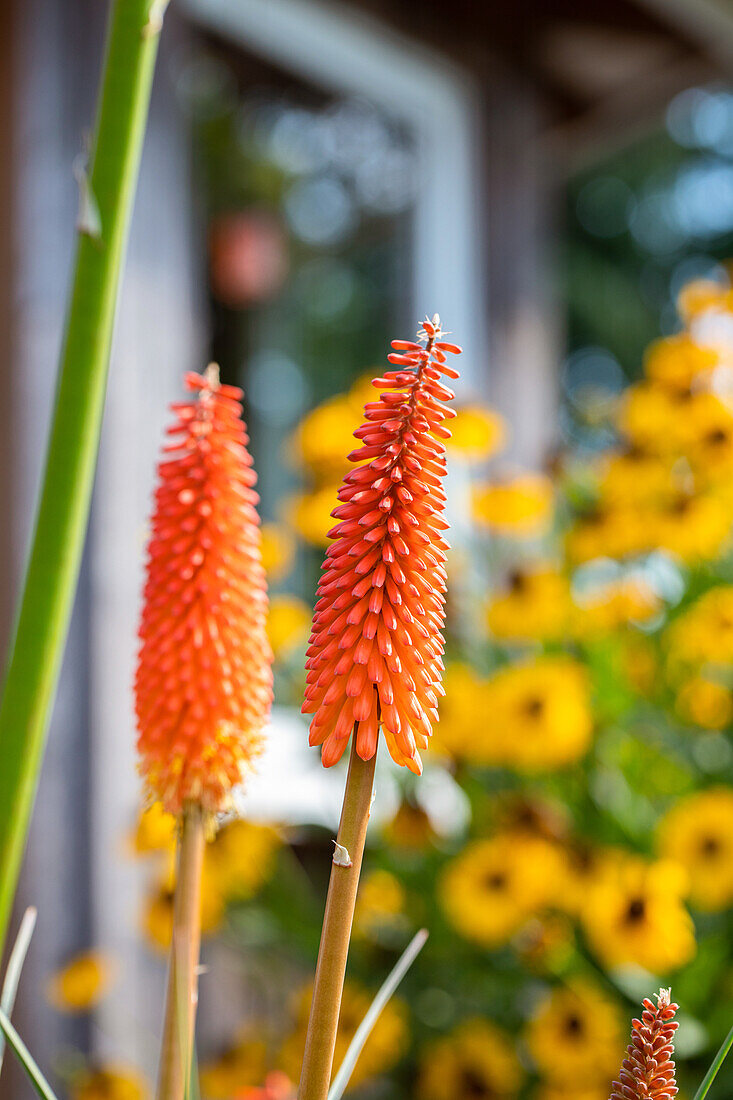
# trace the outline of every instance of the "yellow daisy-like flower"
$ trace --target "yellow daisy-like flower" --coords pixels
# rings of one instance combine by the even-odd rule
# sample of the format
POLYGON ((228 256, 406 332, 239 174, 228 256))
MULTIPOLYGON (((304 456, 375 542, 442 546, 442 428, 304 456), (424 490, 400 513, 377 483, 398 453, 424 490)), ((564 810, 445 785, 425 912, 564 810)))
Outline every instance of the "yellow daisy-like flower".
POLYGON ((457 409, 457 415, 451 423, 451 439, 446 442, 447 447, 470 460, 485 460, 493 456, 504 446, 507 436, 507 426, 500 414, 489 408, 471 405, 467 405, 457 409))
POLYGON ((244 1030, 237 1040, 216 1058, 203 1062, 200 1068, 200 1087, 203 1100, 231 1100, 246 1088, 260 1085, 265 1078, 268 1069, 267 1054, 267 1043, 262 1039, 244 1030))
POLYGON ((408 851, 422 851, 433 843, 435 839, 435 833, 429 816, 423 808, 403 798, 393 818, 383 829, 383 834, 385 841, 390 847, 394 847, 408 851))
POLYGON ((397 878, 386 870, 377 869, 370 872, 363 877, 359 885, 354 917, 354 931, 356 935, 378 940, 383 932, 403 927, 405 923, 406 897, 405 891, 397 878))
POLYGON ((727 727, 733 719, 733 695, 730 688, 713 679, 700 675, 687 680, 679 689, 675 703, 677 712, 683 720, 705 728, 718 730, 727 727))
POLYGON ((220 893, 227 900, 243 900, 255 894, 269 878, 274 868, 275 855, 282 844, 282 838, 275 828, 242 820, 234 820, 224 825, 207 848, 205 860, 205 871, 213 894, 220 893))
POLYGON ((686 408, 690 402, 691 396, 688 391, 676 391, 649 381, 643 381, 628 387, 620 400, 617 417, 617 425, 633 446, 648 454, 671 455, 679 451, 686 408))
POLYGON ((439 881, 438 894, 441 905, 449 921, 465 938, 485 947, 492 948, 508 941, 530 916, 544 909, 553 902, 561 878, 562 864, 560 855, 553 844, 541 838, 519 833, 504 833, 485 840, 470 842, 461 853, 448 864, 439 881))
POLYGON ((552 482, 545 475, 528 473, 507 481, 478 485, 474 491, 473 514, 477 522, 490 528, 496 532, 511 537, 531 537, 544 533, 549 527, 553 518, 554 493, 552 482))
POLYGON ((653 548, 654 540, 649 528, 648 521, 642 510, 634 506, 600 507, 580 517, 567 532, 565 543, 568 556, 574 563, 581 563, 600 557, 619 559, 653 548))
POLYGON ((673 970, 689 961, 696 949, 693 923, 683 903, 687 888, 686 874, 680 864, 667 861, 648 862, 631 856, 609 867, 588 892, 582 915, 582 922, 587 939, 595 954, 608 966, 635 964, 654 973, 673 970))
POLYGON ((155 802, 141 812, 132 841, 132 846, 135 853, 141 855, 146 855, 153 852, 160 852, 171 853, 175 850, 176 836, 176 818, 164 810, 160 802, 155 802))
POLYGON ((292 595, 272 595, 269 600, 267 620, 267 632, 275 659, 284 657, 289 653, 302 647, 308 639, 311 624, 312 610, 304 601, 292 595))
POLYGON ((73 1081, 70 1090, 70 1100, 148 1100, 150 1092, 143 1079, 134 1071, 124 1067, 109 1066, 86 1070, 73 1081))
POLYGON ((571 610, 570 587, 568 579, 558 570, 550 566, 517 569, 510 575, 507 590, 491 599, 487 612, 487 620, 490 631, 498 639, 516 641, 558 639, 568 631, 571 610))
POLYGON ((719 354, 713 349, 702 347, 686 331, 676 335, 657 340, 648 347, 644 357, 644 367, 647 377, 653 381, 673 389, 687 391, 694 387, 695 383, 706 380, 719 361, 719 354))
MULTIPOLYGON (((398 999, 393 998, 387 1004, 378 1018, 363 1048, 347 1088, 349 1090, 369 1079, 388 1072, 399 1061, 405 1050, 408 1039, 407 1014, 404 1004, 398 999)), ((334 1059, 334 1065, 340 1065, 353 1038, 372 1002, 372 994, 355 983, 347 981, 344 987, 334 1059)), ((292 1081, 299 1078, 313 986, 309 985, 299 993, 296 1003, 296 1028, 283 1045, 279 1057, 279 1066, 292 1081)))
POLYGON ((290 530, 281 523, 262 523, 260 530, 262 563, 269 580, 279 580, 290 571, 295 557, 296 543, 290 530))
POLYGON ((318 547, 325 547, 329 545, 327 534, 334 522, 330 514, 338 503, 338 484, 329 483, 311 492, 304 493, 291 497, 287 505, 288 518, 294 529, 309 543, 318 547))
POLYGON ((610 452, 601 459, 598 477, 598 489, 603 505, 609 509, 635 507, 666 498, 676 489, 675 480, 670 460, 636 447, 622 451, 610 452))
POLYGON ((589 685, 586 670, 578 662, 566 657, 544 656, 500 669, 486 684, 482 696, 483 732, 473 748, 471 759, 476 763, 501 764, 520 770, 533 771, 560 768, 579 759, 590 746, 593 728, 589 685))
POLYGON ((476 1100, 482 1098, 493 1100, 513 1100, 517 1097, 522 1081, 523 1073, 510 1038, 492 1024, 482 1019, 469 1019, 457 1026, 451 1033, 429 1045, 421 1059, 416 1095, 422 1100, 476 1100))
POLYGON ((353 448, 354 412, 353 402, 348 394, 340 394, 324 402, 312 410, 300 423, 290 441, 290 449, 294 459, 298 464, 303 463, 321 478, 338 479, 345 466, 344 456, 353 448))
POLYGON ((435 725, 429 747, 430 751, 455 759, 475 761, 477 752, 480 759, 484 735, 484 724, 480 716, 484 712, 482 703, 486 681, 469 666, 461 662, 453 662, 446 667, 443 682, 445 694, 439 701, 439 722, 435 725))
POLYGON ((76 955, 61 969, 51 976, 47 988, 47 996, 50 1003, 59 1010, 69 1013, 84 1013, 96 1006, 109 989, 113 976, 114 968, 110 959, 99 951, 91 950, 76 955))
POLYGON ((658 846, 661 857, 681 863, 689 877, 689 895, 693 904, 700 909, 711 911, 722 910, 733 904, 733 789, 718 786, 692 795, 678 801, 661 821, 658 828, 658 846))
POLYGON ((673 622, 666 634, 670 660, 674 666, 685 665, 700 667, 706 664, 723 666, 733 664, 733 585, 720 585, 709 590, 673 622))
POLYGON ((693 469, 704 484, 728 478, 733 470, 733 410, 729 403, 711 392, 696 393, 689 404, 688 414, 684 422, 684 451, 693 469))
POLYGON ((616 1071, 624 1050, 624 1035, 619 1009, 595 984, 583 979, 576 979, 567 985, 555 988, 540 1003, 527 1029, 527 1044, 534 1062, 543 1075, 553 1080, 582 1085, 596 1082, 605 1078, 609 1082, 616 1071))
POLYGON ((731 532, 731 509, 724 497, 711 493, 679 494, 657 512, 647 513, 644 519, 648 525, 650 537, 649 547, 658 546, 668 550, 686 562, 713 560, 720 556, 730 542, 731 532))
POLYGON ((625 577, 596 587, 578 596, 576 600, 577 606, 573 622, 575 635, 582 637, 594 636, 614 631, 630 623, 646 623, 659 612, 662 605, 658 596, 644 580, 638 577, 625 577))

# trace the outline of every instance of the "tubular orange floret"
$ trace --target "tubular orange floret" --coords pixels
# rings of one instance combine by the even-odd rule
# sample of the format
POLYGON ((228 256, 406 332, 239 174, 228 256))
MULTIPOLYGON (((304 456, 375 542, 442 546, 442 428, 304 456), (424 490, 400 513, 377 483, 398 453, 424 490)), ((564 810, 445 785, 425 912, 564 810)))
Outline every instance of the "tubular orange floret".
POLYGON ((171 406, 178 420, 168 431, 174 441, 164 448, 165 459, 159 464, 140 631, 141 644, 135 686, 141 768, 152 794, 171 812, 180 812, 185 801, 193 801, 212 813, 224 809, 229 793, 258 752, 272 697, 271 652, 266 633, 267 593, 261 558, 257 495, 238 388, 218 383, 218 369, 212 364, 203 375, 188 373, 185 384, 197 396, 171 406))
POLYGON ((656 1006, 649 998, 644 999, 641 1019, 633 1019, 631 1039, 618 1081, 614 1081, 610 1100, 671 1100, 678 1092, 675 1079, 675 1067, 673 1059, 673 1038, 678 1025, 674 1020, 678 1005, 670 1002, 670 990, 661 989, 657 997, 656 1006))
POLYGON ((419 749, 426 747, 441 688, 447 544, 442 536, 448 525, 442 517, 445 499, 441 486, 446 470, 444 440, 451 437, 443 422, 456 414, 443 404, 455 395, 441 383, 441 375, 457 378, 457 372, 445 364, 446 352, 459 354, 458 346, 442 342, 438 315, 422 323, 420 337, 426 344, 396 340, 388 359, 398 368, 373 381, 381 398, 365 406, 365 423, 354 434, 362 443, 348 458, 359 465, 345 477, 333 515, 339 522, 328 534, 335 541, 328 550, 318 591, 307 663, 307 683, 303 712, 313 714, 309 743, 321 746, 324 766, 334 765, 343 753, 354 728, 358 755, 366 761, 375 754, 380 726, 393 759, 418 774, 422 771, 419 749))

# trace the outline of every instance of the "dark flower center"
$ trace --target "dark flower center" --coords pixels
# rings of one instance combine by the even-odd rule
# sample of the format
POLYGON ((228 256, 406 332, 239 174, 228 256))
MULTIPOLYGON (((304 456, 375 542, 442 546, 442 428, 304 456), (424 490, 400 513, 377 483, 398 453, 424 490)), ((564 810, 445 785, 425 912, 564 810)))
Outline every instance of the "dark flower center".
POLYGON ((720 853, 721 847, 719 839, 712 836, 704 837, 700 844, 700 850, 703 855, 707 857, 715 857, 720 853))
POLYGON ((525 703, 525 710, 528 717, 535 719, 541 716, 545 707, 545 701, 541 698, 537 696, 532 696, 527 699, 525 703))
POLYGON ((472 1069, 466 1068, 461 1072, 457 1100, 464 1098, 468 1100, 491 1100, 496 1095, 492 1086, 482 1075, 472 1069))
POLYGON ((646 905, 644 898, 639 897, 631 900, 626 910, 625 919, 627 923, 633 924, 642 921, 645 915, 646 905))
POLYGON ((574 1013, 569 1013, 566 1017, 564 1022, 565 1026, 565 1030, 568 1035, 573 1037, 577 1037, 583 1032, 583 1022, 580 1016, 574 1013))
POLYGON ((489 873, 485 878, 484 883, 487 889, 494 891, 498 891, 504 888, 507 883, 507 876, 504 872, 498 871, 489 873))

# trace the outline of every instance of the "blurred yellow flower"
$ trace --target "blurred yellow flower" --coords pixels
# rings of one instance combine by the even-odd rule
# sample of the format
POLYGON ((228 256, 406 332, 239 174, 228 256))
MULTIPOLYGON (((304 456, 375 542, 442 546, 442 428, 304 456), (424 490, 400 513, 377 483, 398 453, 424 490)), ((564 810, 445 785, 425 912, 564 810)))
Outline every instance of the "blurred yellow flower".
POLYGON ((667 861, 648 862, 639 857, 630 856, 623 860, 614 861, 589 889, 581 916, 586 936, 593 951, 607 967, 633 963, 654 973, 672 971, 691 959, 696 949, 693 923, 683 903, 687 887, 686 873, 678 863, 667 861))
POLYGON ((624 1051, 624 1035, 619 1009, 598 986, 584 979, 576 979, 563 986, 558 986, 541 1001, 527 1029, 527 1044, 533 1060, 541 1073, 554 1081, 578 1085, 590 1085, 605 1080, 609 1083, 619 1066, 624 1051))
POLYGON ((148 1100, 150 1092, 142 1078, 135 1071, 122 1067, 108 1066, 83 1071, 72 1083, 70 1089, 70 1100, 148 1100))
POLYGON ((487 613, 487 620, 490 631, 496 638, 515 641, 556 639, 562 637, 568 630, 571 607, 569 580, 559 571, 551 566, 538 565, 531 568, 520 568, 511 573, 507 589, 489 602, 487 613))
POLYGON ((482 1019, 470 1019, 461 1023, 446 1036, 435 1041, 426 1048, 421 1060, 416 1092, 419 1100, 476 1100, 483 1097, 492 1100, 516 1100, 522 1083, 523 1073, 510 1037, 487 1021, 482 1019))
POLYGON ((702 347, 694 341, 687 331, 652 342, 644 355, 644 367, 647 377, 653 381, 680 390, 690 390, 701 378, 705 378, 718 363, 719 355, 714 349, 702 347))
POLYGON ((724 497, 710 493, 679 494, 657 512, 648 512, 642 519, 647 524, 650 536, 648 549, 658 546, 668 550, 686 562, 713 560, 720 556, 730 542, 731 530, 731 507, 724 497))
POLYGON ((733 408, 714 393, 704 392, 696 394, 689 404, 688 413, 685 418, 684 441, 684 451, 693 469, 704 484, 729 477, 733 469, 733 408))
POLYGON ((474 489, 473 512, 475 520, 501 534, 516 537, 529 537, 539 535, 549 528, 553 515, 554 492, 551 480, 540 474, 527 473, 508 481, 480 484, 474 489))
POLYGON ((585 668, 573 659, 562 656, 542 656, 502 668, 488 680, 481 695, 483 730, 472 747, 471 758, 476 763, 498 764, 529 771, 560 768, 579 759, 590 746, 593 728, 589 684, 585 668))
POLYGON ((393 818, 383 829, 383 835, 386 843, 391 847, 395 847, 414 852, 421 851, 434 842, 435 834, 429 816, 423 808, 403 798, 393 818))
POLYGON ((267 1074, 267 1043, 262 1039, 252 1035, 246 1029, 229 1048, 225 1049, 217 1058, 203 1062, 200 1067, 200 1087, 203 1100, 232 1100, 243 1089, 261 1084, 267 1074))
POLYGON ((112 980, 114 968, 110 959, 99 951, 91 950, 76 955, 62 968, 51 976, 47 986, 47 999, 58 1010, 70 1013, 84 1013, 96 1006, 109 989, 112 980))
POLYGON ((275 580, 280 579, 288 573, 293 563, 296 549, 296 544, 292 534, 283 524, 273 523, 263 523, 261 527, 261 543, 262 563, 268 576, 268 580, 275 580))
POLYGON ((450 425, 451 439, 445 442, 448 448, 459 453, 467 459, 478 460, 486 460, 498 452, 504 446, 507 436, 507 426, 500 414, 489 408, 471 405, 459 407, 456 416, 450 425))
POLYGON ((309 635, 312 615, 311 609, 304 601, 293 595, 274 595, 270 597, 267 619, 267 632, 275 658, 282 658, 292 651, 301 648, 307 640, 309 635))
POLYGON ((398 879, 386 870, 376 869, 364 876, 359 885, 354 917, 354 931, 356 935, 378 940, 383 932, 403 927, 405 923, 406 896, 404 889, 398 879))
POLYGON ((329 543, 327 533, 335 524, 330 512, 337 506, 338 484, 329 483, 310 492, 302 493, 290 498, 287 504, 288 519, 296 531, 308 542, 315 546, 326 547, 329 543))
POLYGON ((540 1087, 539 1091, 534 1096, 534 1100, 608 1100, 609 1090, 609 1081, 600 1078, 595 1084, 584 1085, 573 1082, 569 1083, 548 1083, 540 1087))
POLYGON ((142 930, 148 945, 161 952, 166 953, 171 943, 173 914, 173 898, 172 891, 168 888, 159 888, 148 897, 144 904, 142 916, 142 930))
POLYGON ((290 449, 295 462, 304 464, 320 477, 336 480, 347 465, 346 456, 354 447, 355 410, 353 401, 348 394, 340 394, 322 403, 304 417, 290 440, 290 449))
POLYGON ((724 909, 733 904, 733 790, 727 787, 716 787, 696 793, 679 800, 663 818, 658 827, 658 846, 661 857, 681 863, 689 877, 689 895, 693 904, 701 910, 716 911, 724 909))
POLYGON ((653 540, 644 513, 634 506, 600 508, 587 513, 577 519, 567 532, 565 543, 568 556, 574 562, 580 563, 600 557, 621 558, 652 548, 653 540))
POLYGON ((272 874, 276 853, 283 843, 280 834, 273 827, 242 820, 233 820, 222 826, 206 851, 205 866, 214 893, 220 892, 226 900, 243 900, 255 894, 272 874))
MULTIPOLYGON (((171 942, 173 919, 173 902, 174 880, 171 868, 163 882, 158 884, 149 895, 144 904, 142 916, 142 929, 148 945, 161 952, 167 952, 171 942)), ((225 914, 226 899, 211 873, 210 868, 205 857, 202 875, 201 906, 201 931, 205 936, 220 930, 225 914)))
MULTIPOLYGON (((404 1054, 408 1040, 407 1014, 403 1003, 394 997, 387 1004, 378 1018, 362 1050, 347 1088, 349 1090, 374 1077, 389 1072, 404 1054)), ((347 981, 344 987, 334 1059, 334 1066, 340 1065, 353 1038, 372 1002, 372 995, 356 983, 347 981)), ((279 1065, 292 1081, 299 1078, 313 986, 309 985, 299 993, 296 1003, 296 1028, 284 1043, 279 1055, 279 1065)))
POLYGON ((486 680, 481 678, 470 666, 461 662, 453 662, 447 665, 443 680, 445 694, 439 701, 439 722, 435 725, 429 747, 431 751, 457 759, 476 760, 476 751, 481 757, 481 743, 484 737, 483 721, 481 717, 483 711, 482 700, 486 680))
POLYGON ((600 461, 598 487, 603 506, 610 510, 642 505, 669 496, 675 489, 675 480, 670 460, 646 452, 637 446, 621 451, 608 452, 600 461))
POLYGON ((628 576, 596 586, 576 597, 576 608, 573 621, 574 632, 577 636, 586 637, 610 632, 630 623, 645 623, 659 613, 662 605, 660 599, 647 583, 640 577, 628 576))
POLYGON ((731 293, 726 284, 710 279, 701 278, 690 282, 683 287, 677 298, 677 309, 683 321, 688 322, 702 313, 712 309, 730 311, 733 307, 731 300, 731 293))
POLYGON ((554 899, 561 874, 561 859, 554 845, 540 837, 508 832, 491 838, 472 842, 446 866, 438 885, 438 897, 446 916, 455 929, 467 939, 489 949, 507 942, 529 917, 548 906, 554 899))
POLYGON ((717 665, 733 665, 733 585, 720 585, 710 589, 672 623, 667 632, 666 638, 670 660, 673 666, 686 665, 701 667, 706 664, 717 665))
POLYGON ((583 839, 569 841, 562 849, 562 884, 558 893, 557 906, 563 911, 576 918, 580 916, 586 903, 589 890, 621 860, 626 857, 626 853, 621 849, 602 846, 594 846, 583 839))
POLYGON ((176 841, 176 820, 174 816, 164 811, 160 802, 155 802, 141 812, 132 841, 134 852, 143 855, 153 852, 174 852, 176 841))
POLYGON ((683 720, 708 729, 722 729, 729 725, 733 717, 733 695, 730 688, 713 679, 700 675, 687 680, 680 688, 676 698, 676 710, 683 720))
POLYGON ((679 450, 686 409, 691 397, 688 391, 676 391, 649 381, 643 381, 630 386, 621 397, 617 414, 617 425, 633 446, 648 454, 669 455, 679 450))

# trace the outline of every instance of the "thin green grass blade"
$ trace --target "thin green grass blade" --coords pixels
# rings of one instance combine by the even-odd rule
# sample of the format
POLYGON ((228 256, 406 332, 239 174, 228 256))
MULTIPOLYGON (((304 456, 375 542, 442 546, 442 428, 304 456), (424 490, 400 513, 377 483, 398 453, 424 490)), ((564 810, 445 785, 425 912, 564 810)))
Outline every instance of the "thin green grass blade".
POLYGON ((707 1095, 710 1088, 728 1054, 733 1046, 733 1026, 722 1044, 715 1057, 706 1075, 692 1100, 703 1100, 707 1095))
POLYGON ((80 202, 76 259, 52 423, 33 538, 0 709, 0 948, 2 954, 42 759, 49 716, 55 692, 76 587, 89 510, 104 403, 110 346, 121 272, 147 117, 155 58, 166 0, 112 0, 98 110, 91 150, 89 178, 79 169, 80 202))
POLYGON ((367 1013, 357 1029, 340 1067, 332 1083, 327 1100, 341 1100, 362 1050, 379 1016, 426 942, 429 934, 426 929, 421 929, 414 937, 377 993, 367 1013))
POLYGON ((5 1013, 0 1008, 0 1029, 4 1034, 8 1044, 16 1055, 26 1073, 38 1096, 43 1100, 58 1100, 53 1091, 25 1045, 5 1013))
MULTIPOLYGON (((8 960, 5 977, 0 995, 0 1008, 9 1019, 12 1015, 18 988, 20 977, 37 919, 37 911, 34 907, 30 907, 25 910, 14 945, 8 960)), ((5 1050, 5 1035, 0 1031, 0 1073, 2 1069, 5 1050)))

